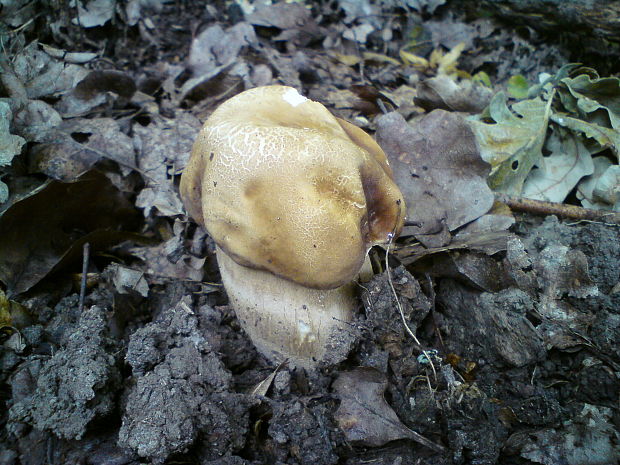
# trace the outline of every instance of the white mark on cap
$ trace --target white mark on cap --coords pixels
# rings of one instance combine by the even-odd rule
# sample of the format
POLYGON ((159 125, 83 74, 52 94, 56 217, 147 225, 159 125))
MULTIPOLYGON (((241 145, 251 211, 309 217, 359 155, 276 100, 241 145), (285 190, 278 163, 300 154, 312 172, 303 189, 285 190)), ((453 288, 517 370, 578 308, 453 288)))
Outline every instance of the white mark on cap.
POLYGON ((297 90, 292 88, 288 90, 283 94, 283 99, 292 106, 295 107, 309 99, 299 94, 297 90))

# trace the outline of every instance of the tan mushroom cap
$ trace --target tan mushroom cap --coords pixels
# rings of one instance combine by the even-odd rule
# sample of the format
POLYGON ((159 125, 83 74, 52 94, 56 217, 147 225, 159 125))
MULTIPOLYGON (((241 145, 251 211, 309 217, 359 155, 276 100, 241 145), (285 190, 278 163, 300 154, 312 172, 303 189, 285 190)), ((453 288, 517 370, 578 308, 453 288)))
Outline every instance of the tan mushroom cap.
POLYGON ((406 210, 402 194, 392 179, 392 173, 384 153, 372 138, 359 128, 333 116, 324 106, 303 97, 294 88, 283 86, 266 86, 245 91, 221 104, 205 123, 194 145, 190 160, 181 180, 181 196, 190 215, 205 227, 218 245, 238 264, 264 270, 311 288, 331 289, 352 281, 361 267, 368 249, 374 244, 387 242, 392 234, 400 234, 406 210))

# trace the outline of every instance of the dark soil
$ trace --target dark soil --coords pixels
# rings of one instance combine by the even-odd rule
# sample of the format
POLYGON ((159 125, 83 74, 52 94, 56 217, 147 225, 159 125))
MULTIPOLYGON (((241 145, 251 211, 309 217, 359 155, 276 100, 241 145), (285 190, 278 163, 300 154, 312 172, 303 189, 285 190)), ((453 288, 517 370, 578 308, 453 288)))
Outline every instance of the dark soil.
MULTIPOLYGON (((78 464, 117 465, 147 463, 188 464, 387 465, 410 464, 612 464, 620 462, 620 227, 596 223, 571 224, 554 218, 520 217, 506 250, 492 256, 495 292, 484 291, 467 278, 403 267, 395 260, 389 273, 382 269, 384 251, 372 250, 378 275, 360 286, 360 309, 351 330, 357 340, 346 362, 311 372, 272 364, 257 353, 236 320, 217 277, 213 244, 186 217, 146 212, 139 233, 166 246, 136 252, 124 243, 94 257, 89 266, 98 279, 88 287, 83 311, 67 280, 82 265, 68 264, 50 273, 40 285, 11 297, 28 308, 31 320, 16 332, 7 332, 0 350, 0 465, 78 464), (146 289, 119 286, 119 270, 111 261, 145 271, 146 289), (171 266, 179 278, 160 277, 171 266), (204 266, 204 280, 191 277, 204 266)), ((313 25, 290 27, 256 26, 259 45, 246 48, 240 55, 249 70, 223 73, 180 98, 178 90, 192 75, 182 66, 178 73, 162 72, 164 63, 177 66, 187 59, 191 40, 209 25, 230 27, 244 17, 237 3, 221 1, 207 7, 185 2, 166 3, 161 11, 142 10, 149 22, 130 26, 121 20, 84 31, 68 22, 63 34, 28 29, 28 41, 37 38, 68 49, 105 44, 106 62, 127 73, 160 110, 156 117, 139 110, 127 117, 114 106, 104 109, 126 126, 159 124, 159 116, 172 117, 186 111, 202 121, 224 97, 263 82, 292 84, 347 119, 365 116, 365 126, 380 109, 366 91, 415 84, 419 77, 385 66, 347 67, 329 60, 325 46, 362 21, 348 18, 356 2, 346 2, 348 14, 333 1, 312 5, 313 25), (357 90, 340 106, 329 92, 357 90), (288 40, 273 39, 284 31, 288 40)), ((392 55, 415 26, 428 20, 434 44, 449 43, 440 28, 467 35, 478 47, 463 60, 469 72, 493 67, 497 84, 518 72, 531 77, 565 63, 566 51, 532 31, 528 41, 496 23, 468 22, 456 11, 443 6, 434 13, 408 14, 398 8, 376 20, 391 23, 375 29, 367 43, 368 50, 392 55), (392 26, 391 39, 380 34, 392 26)), ((124 194, 134 203, 142 185, 127 174, 124 194)), ((178 125, 193 138, 196 121, 178 125)), ((66 20, 57 12, 48 19, 54 25, 66 20)))

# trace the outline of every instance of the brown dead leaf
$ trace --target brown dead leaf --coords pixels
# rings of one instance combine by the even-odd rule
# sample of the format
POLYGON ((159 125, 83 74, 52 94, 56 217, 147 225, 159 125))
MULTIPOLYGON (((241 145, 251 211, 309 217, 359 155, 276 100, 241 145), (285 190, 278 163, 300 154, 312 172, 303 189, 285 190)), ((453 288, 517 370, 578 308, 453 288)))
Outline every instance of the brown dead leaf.
MULTIPOLYGON (((184 236, 185 232, 183 223, 177 219, 173 227, 173 235, 170 239, 155 246, 145 247, 137 247, 131 250, 134 255, 143 261, 142 269, 150 278, 151 283, 167 279, 178 279, 189 280, 198 282, 202 280, 204 273, 204 265, 207 258, 195 256, 196 251, 192 250, 192 254, 187 252, 184 242, 184 236)), ((205 232, 198 227, 190 241, 192 245, 191 249, 198 249, 203 246, 206 239, 205 232)))
POLYGON ((183 207, 173 181, 174 176, 181 171, 187 164, 193 143, 201 126, 200 121, 188 112, 178 111, 174 119, 165 118, 159 115, 153 115, 149 124, 145 126, 134 124, 134 135, 139 147, 139 154, 138 158, 139 170, 145 180, 146 186, 140 193, 136 203, 139 208, 143 208, 146 217, 154 207, 159 214, 170 216, 183 214, 183 207))
POLYGON ((30 167, 31 171, 44 173, 54 179, 69 182, 73 181, 87 171, 101 159, 108 159, 116 162, 126 172, 136 168, 136 163, 133 144, 130 138, 122 132, 118 123, 110 118, 98 118, 94 119, 66 119, 51 132, 46 142, 34 147, 30 167))
POLYGON ((60 101, 55 105, 55 109, 65 118, 69 118, 84 115, 100 107, 105 106, 108 102, 112 103, 117 100, 121 106, 129 102, 136 90, 136 85, 133 79, 127 74, 123 72, 114 70, 97 70, 90 73, 69 92, 63 95, 60 101))
POLYGON ((241 22, 225 30, 218 24, 209 27, 199 34, 192 42, 188 60, 189 68, 191 69, 193 76, 197 77, 211 73, 220 67, 228 66, 236 60, 243 47, 254 44, 257 40, 254 30, 250 24, 241 22))
POLYGON ((420 119, 413 125, 409 125, 401 115, 395 112, 384 115, 377 120, 377 141, 386 153, 394 172, 394 177, 406 200, 408 220, 419 224, 408 229, 423 245, 435 247, 444 246, 450 242, 449 232, 485 214, 493 206, 494 195, 485 182, 490 168, 480 157, 474 136, 466 123, 460 116, 441 110, 436 110, 420 119))
POLYGON ((25 199, 11 205, 0 219, 0 279, 6 286, 8 295, 18 294, 29 289, 59 265, 61 261, 66 262, 81 255, 81 245, 85 240, 91 243, 91 249, 98 249, 93 244, 98 243, 110 245, 118 241, 127 239, 127 234, 121 234, 121 229, 130 230, 137 227, 139 217, 136 210, 102 173, 91 171, 81 176, 73 183, 52 182, 25 199))
POLYGON ((318 25, 313 17, 310 10, 300 3, 290 3, 281 2, 272 4, 258 3, 256 9, 247 17, 247 21, 251 24, 264 27, 273 27, 283 30, 273 39, 277 41, 288 41, 300 46, 306 45, 318 35, 320 30, 318 25))
POLYGON ((337 424, 343 431, 347 440, 353 444, 372 447, 379 447, 391 441, 411 437, 410 431, 400 420, 394 411, 386 402, 383 395, 387 385, 387 381, 382 373, 372 368, 358 368, 352 371, 340 373, 333 386, 341 401, 340 405, 334 416, 337 424))

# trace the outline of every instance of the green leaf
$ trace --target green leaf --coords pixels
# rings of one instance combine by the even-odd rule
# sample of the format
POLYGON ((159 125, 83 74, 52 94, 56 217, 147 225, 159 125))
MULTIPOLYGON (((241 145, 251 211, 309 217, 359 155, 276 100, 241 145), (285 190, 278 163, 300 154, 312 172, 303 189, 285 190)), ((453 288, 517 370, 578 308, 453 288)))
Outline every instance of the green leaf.
POLYGON ((598 124, 589 122, 562 114, 554 113, 551 117, 552 121, 565 128, 583 133, 588 137, 593 139, 601 146, 594 153, 601 151, 609 147, 618 157, 620 150, 620 131, 602 126, 598 124))
POLYGON ((506 105, 507 98, 503 92, 498 92, 491 101, 488 114, 495 123, 489 124, 476 117, 469 118, 470 125, 476 136, 479 145, 482 159, 491 164, 492 169, 489 179, 489 186, 496 191, 516 195, 521 193, 523 183, 533 167, 540 162, 542 155, 542 147, 545 139, 551 108, 551 98, 547 103, 539 98, 524 100, 512 105, 512 110, 506 105))
POLYGON ((513 76, 508 80, 507 89, 508 93, 513 97, 518 99, 522 99, 527 98, 528 94, 529 85, 526 79, 523 75, 519 74, 514 76, 513 76))
POLYGON ((541 73, 539 76, 539 84, 531 86, 528 91, 528 95, 531 99, 548 91, 557 86, 561 79, 568 77, 573 71, 581 66, 580 64, 572 63, 571 64, 567 64, 561 67, 555 75, 550 75, 546 73, 541 73))
MULTIPOLYGON (((584 73, 574 78, 564 78, 561 81, 576 101, 576 107, 584 114, 592 113, 600 109, 605 110, 609 116, 611 126, 615 129, 620 129, 620 79, 615 77, 599 78, 593 79, 584 73)), ((569 111, 573 108, 567 108, 569 111)))
POLYGON ((492 88, 492 84, 489 76, 486 72, 482 71, 480 71, 475 74, 471 78, 473 82, 477 82, 485 86, 485 87, 492 88))

